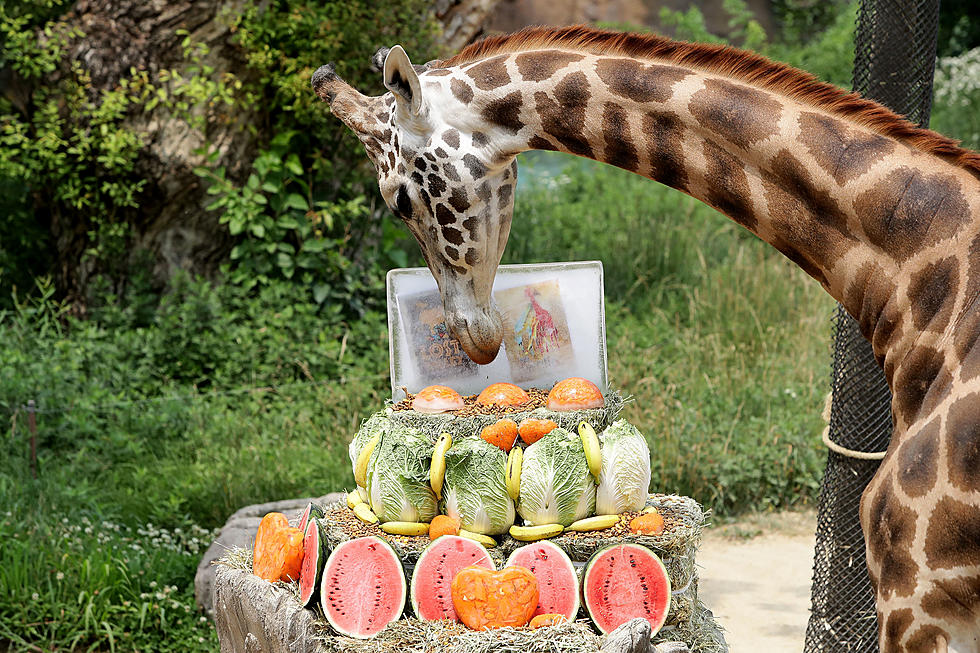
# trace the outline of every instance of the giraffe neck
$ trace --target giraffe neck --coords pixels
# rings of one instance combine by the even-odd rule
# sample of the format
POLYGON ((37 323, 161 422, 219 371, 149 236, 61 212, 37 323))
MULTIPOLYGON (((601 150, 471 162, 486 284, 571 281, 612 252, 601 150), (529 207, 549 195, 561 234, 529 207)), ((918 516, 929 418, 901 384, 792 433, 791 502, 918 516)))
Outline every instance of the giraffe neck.
MULTIPOLYGON (((814 278, 858 320, 893 388, 909 351, 926 341, 943 341, 980 292, 980 281, 970 280, 953 250, 968 248, 979 232, 973 216, 980 216, 980 180, 957 166, 817 107, 742 81, 673 64, 575 52, 542 50, 499 55, 455 70, 449 83, 454 96, 479 120, 503 167, 516 153, 530 149, 562 151, 615 165, 674 187, 716 208, 778 249, 814 278)), ((910 420, 918 399, 902 406, 896 397, 899 421, 910 420)))

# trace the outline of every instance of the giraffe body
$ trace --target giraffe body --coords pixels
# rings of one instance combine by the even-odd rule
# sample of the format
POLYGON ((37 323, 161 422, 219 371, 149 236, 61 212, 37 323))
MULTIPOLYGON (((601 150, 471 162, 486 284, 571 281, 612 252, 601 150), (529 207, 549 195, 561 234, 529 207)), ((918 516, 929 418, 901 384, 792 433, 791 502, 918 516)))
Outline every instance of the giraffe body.
POLYGON ((398 46, 386 54, 384 75, 390 95, 366 99, 324 67, 313 76, 314 89, 360 137, 378 171, 382 196, 415 235, 441 292, 450 328, 476 362, 491 361, 500 346, 501 323, 490 302, 490 287, 510 230, 517 154, 528 149, 558 150, 609 163, 680 189, 714 207, 777 248, 819 282, 860 322, 893 391, 894 433, 885 459, 862 499, 861 513, 871 578, 876 591, 882 651, 980 651, 980 157, 935 134, 914 128, 878 105, 817 82, 802 72, 736 50, 574 28, 532 31, 474 46, 452 59, 415 69, 398 46))

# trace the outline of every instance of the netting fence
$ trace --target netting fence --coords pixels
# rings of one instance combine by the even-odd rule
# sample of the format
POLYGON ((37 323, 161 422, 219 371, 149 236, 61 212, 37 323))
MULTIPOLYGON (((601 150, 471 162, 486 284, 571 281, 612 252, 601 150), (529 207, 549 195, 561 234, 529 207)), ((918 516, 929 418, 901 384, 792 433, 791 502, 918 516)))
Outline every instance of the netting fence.
MULTIPOLYGON (((818 510, 810 618, 805 639, 805 653, 877 651, 877 620, 874 597, 866 569, 865 545, 859 522, 859 504, 862 492, 878 468, 879 461, 859 459, 830 450, 821 488, 818 510)), ((939 0, 862 0, 859 12, 853 80, 854 91, 879 102, 924 127, 929 123, 939 18, 939 0)), ((861 452, 884 452, 892 430, 891 396, 882 371, 855 320, 838 307, 834 322, 834 352, 832 368, 832 400, 829 439, 842 447, 861 452)))

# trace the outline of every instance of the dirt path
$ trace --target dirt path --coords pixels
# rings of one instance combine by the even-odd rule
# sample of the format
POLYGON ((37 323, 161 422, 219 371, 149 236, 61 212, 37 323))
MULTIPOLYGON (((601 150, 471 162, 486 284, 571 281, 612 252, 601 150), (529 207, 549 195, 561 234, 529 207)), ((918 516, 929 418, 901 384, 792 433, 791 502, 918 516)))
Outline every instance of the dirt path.
POLYGON ((782 653, 802 652, 810 605, 810 589, 814 543, 815 514, 811 512, 794 512, 753 516, 734 524, 718 526, 706 531, 698 559, 701 570, 700 595, 726 632, 726 638, 732 652, 775 651, 782 653))

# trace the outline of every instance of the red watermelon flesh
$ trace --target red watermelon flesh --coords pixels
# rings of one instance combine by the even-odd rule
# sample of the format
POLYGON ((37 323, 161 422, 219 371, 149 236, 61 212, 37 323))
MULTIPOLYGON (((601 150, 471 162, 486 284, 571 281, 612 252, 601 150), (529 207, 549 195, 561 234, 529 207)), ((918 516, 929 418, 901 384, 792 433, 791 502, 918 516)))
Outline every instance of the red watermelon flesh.
POLYGON ((312 502, 309 502, 307 506, 300 516, 297 525, 298 529, 305 532, 308 524, 311 517, 315 517, 321 520, 325 515, 323 508, 312 502))
POLYGON ((538 580, 539 600, 534 615, 557 613, 563 615, 570 621, 574 621, 579 607, 579 583, 577 574, 571 560, 563 550, 553 543, 546 540, 541 540, 518 548, 509 557, 506 566, 519 566, 529 569, 538 580))
POLYGON ((584 603, 592 620, 600 631, 607 634, 625 622, 638 617, 645 618, 650 622, 653 634, 657 633, 664 624, 670 607, 671 585, 666 569, 658 556, 646 547, 635 544, 617 544, 602 549, 594 554, 585 567, 582 583, 584 603))
POLYGON ((340 634, 363 639, 373 637, 403 613, 407 590, 404 573, 400 560, 394 550, 380 538, 369 536, 346 541, 337 546, 327 559, 321 583, 321 604, 324 614, 331 625, 340 634))
POLYGON ((448 619, 458 621, 453 604, 451 590, 452 580, 459 571, 468 566, 475 564, 495 571, 495 566, 487 550, 479 543, 464 537, 444 534, 428 546, 421 554, 413 572, 411 584, 411 599, 414 612, 419 619, 428 620, 448 619))
POLYGON ((304 556, 299 576, 300 599, 304 606, 309 606, 316 601, 317 597, 316 591, 319 586, 327 553, 324 546, 318 521, 315 517, 310 519, 305 531, 303 543, 304 556))

